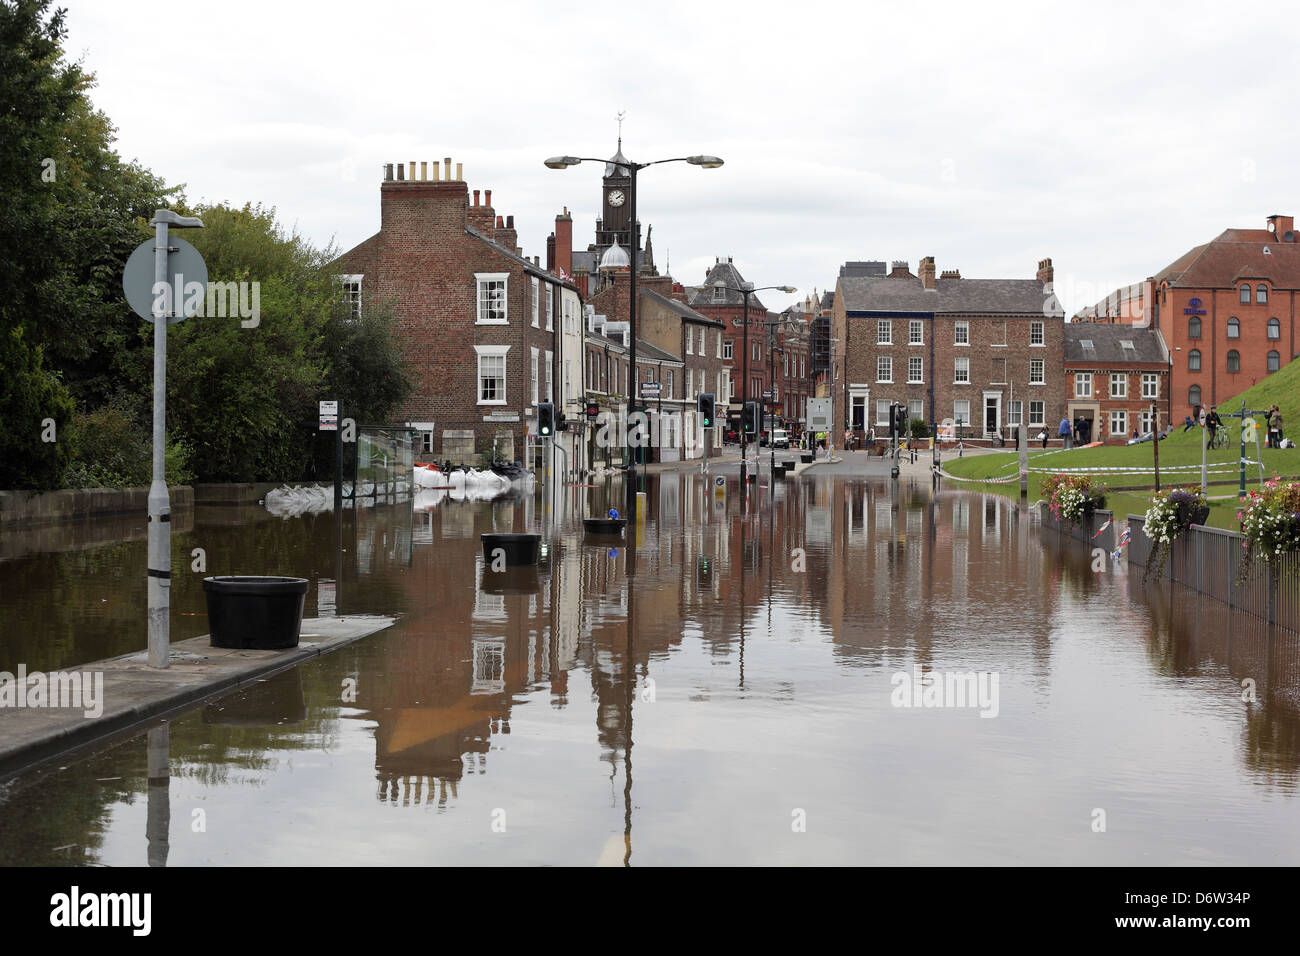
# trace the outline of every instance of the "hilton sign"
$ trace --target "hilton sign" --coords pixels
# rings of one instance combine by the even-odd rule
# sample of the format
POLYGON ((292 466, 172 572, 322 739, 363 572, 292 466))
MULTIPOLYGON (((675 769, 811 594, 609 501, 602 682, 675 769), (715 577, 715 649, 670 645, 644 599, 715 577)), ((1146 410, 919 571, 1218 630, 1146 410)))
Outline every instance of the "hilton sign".
POLYGON ((1188 307, 1183 310, 1185 315, 1195 315, 1202 316, 1208 313, 1202 306, 1201 300, 1197 297, 1192 297, 1188 303, 1188 307))

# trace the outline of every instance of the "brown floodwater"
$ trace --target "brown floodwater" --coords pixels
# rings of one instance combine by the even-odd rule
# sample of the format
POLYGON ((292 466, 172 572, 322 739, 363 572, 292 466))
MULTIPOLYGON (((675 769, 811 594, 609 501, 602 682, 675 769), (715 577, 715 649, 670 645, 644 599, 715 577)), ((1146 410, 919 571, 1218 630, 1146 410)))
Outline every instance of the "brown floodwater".
MULTIPOLYGON (((395 627, 88 753, 24 772, 0 784, 0 864, 214 865, 465 864, 921 864, 1294 865, 1300 861, 1300 653, 1296 635, 1110 563, 1099 572, 1085 545, 1046 530, 1010 499, 867 479, 788 480, 741 499, 735 482, 720 491, 697 473, 647 478, 647 517, 634 542, 585 537, 580 518, 623 505, 618 484, 479 503, 435 498, 282 520, 258 508, 201 509, 173 537, 173 639, 204 634, 203 574, 293 574, 310 580, 306 615, 380 613, 399 616, 395 627), (539 568, 494 575, 481 558, 480 533, 539 530, 546 545, 539 568)), ((139 527, 7 537, 0 547, 0 670, 50 670, 144 648, 145 543, 139 527)))

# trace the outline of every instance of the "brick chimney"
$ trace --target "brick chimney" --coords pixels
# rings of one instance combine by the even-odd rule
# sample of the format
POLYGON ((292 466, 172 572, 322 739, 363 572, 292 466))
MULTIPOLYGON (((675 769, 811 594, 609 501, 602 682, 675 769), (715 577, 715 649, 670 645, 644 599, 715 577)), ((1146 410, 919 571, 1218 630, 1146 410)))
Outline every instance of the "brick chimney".
POLYGON ((1036 277, 1039 282, 1045 285, 1050 284, 1054 282, 1054 272, 1051 257, 1039 261, 1036 277))
POLYGON ((566 207, 564 207, 562 214, 557 216, 555 222, 555 266, 572 275, 572 219, 566 207))
POLYGON ((504 224, 500 216, 496 217, 497 225, 490 233, 491 237, 498 243, 512 252, 519 254, 517 234, 513 215, 509 215, 504 218, 504 224))
POLYGON ((1279 241, 1295 241, 1294 228, 1294 216, 1274 215, 1268 217, 1268 227, 1279 241), (1288 240, 1285 235, 1289 232, 1292 233, 1292 238, 1288 240))
POLYGON ((892 262, 892 269, 889 275, 890 278, 917 278, 910 273, 909 265, 907 261, 896 260, 892 262))
POLYGON ((487 201, 480 204, 480 190, 473 190, 473 198, 468 211, 468 225, 489 236, 493 234, 496 219, 491 202, 491 192, 487 191, 487 201))
POLYGON ((920 260, 918 271, 922 285, 925 289, 932 290, 937 289, 935 270, 936 270, 935 261, 933 256, 927 256, 920 260))
POLYGON ((961 279, 960 271, 955 269, 953 270, 944 270, 939 278, 943 279, 961 279))
MULTIPOLYGON (((409 167, 402 163, 384 165, 385 175, 381 183, 381 229, 391 237, 424 240, 434 234, 463 232, 466 225, 469 202, 467 185, 463 179, 452 179, 449 175, 441 179, 406 178, 409 167)), ((446 163, 449 172, 451 160, 447 158, 446 163)), ((437 162, 432 164, 436 172, 437 162)))

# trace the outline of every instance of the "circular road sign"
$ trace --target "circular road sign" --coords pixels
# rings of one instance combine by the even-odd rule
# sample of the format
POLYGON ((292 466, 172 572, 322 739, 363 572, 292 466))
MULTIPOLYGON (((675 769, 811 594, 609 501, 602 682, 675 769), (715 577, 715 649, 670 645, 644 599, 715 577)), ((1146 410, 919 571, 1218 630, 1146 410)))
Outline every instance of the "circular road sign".
MULTIPOLYGON (((182 284, 172 309, 176 314, 169 318, 168 324, 175 324, 201 311, 208 280, 206 265, 199 251, 185 240, 169 235, 168 244, 176 249, 168 254, 168 277, 173 289, 182 284), (184 293, 184 286, 198 283, 203 289, 203 295, 195 296, 191 302, 184 293)), ((123 289, 126 298, 133 311, 147 321, 153 322, 155 259, 155 239, 149 239, 137 246, 127 260, 123 274, 123 289)))

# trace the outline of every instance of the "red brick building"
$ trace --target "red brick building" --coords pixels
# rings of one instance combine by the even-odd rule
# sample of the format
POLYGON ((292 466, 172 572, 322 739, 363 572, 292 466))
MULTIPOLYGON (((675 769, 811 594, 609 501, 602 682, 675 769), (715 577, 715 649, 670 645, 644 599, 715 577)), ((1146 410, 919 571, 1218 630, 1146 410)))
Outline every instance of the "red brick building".
MULTIPOLYGON (((1158 330, 1118 324, 1099 324, 1072 322, 1064 328, 1065 413, 1072 423, 1078 419, 1090 421, 1089 432, 1093 441, 1122 444, 1131 437, 1134 429, 1142 436, 1152 430, 1151 406, 1156 404, 1160 428, 1168 424, 1170 367, 1168 350, 1158 330)), ((1058 429, 1049 426, 1047 433, 1055 439, 1058 429)))
POLYGON ((445 159, 441 171, 436 161, 429 176, 424 163, 388 166, 380 190, 380 231, 334 261, 355 303, 390 300, 395 310, 395 330, 414 375, 414 394, 397 416, 421 433, 420 454, 480 464, 495 455, 506 460, 524 460, 528 435, 536 435, 536 404, 558 395, 559 370, 579 356, 562 356, 557 330, 577 288, 522 255, 512 216, 497 215, 490 190, 470 193, 459 165, 445 159))
POLYGON ((835 347, 834 437, 838 440, 847 426, 860 440, 873 426, 878 434, 888 427, 890 406, 896 402, 907 405, 910 418, 941 426, 957 424, 964 439, 989 440, 1023 423, 1034 433, 1061 418, 1064 315, 1052 291, 1053 270, 1050 258, 1040 261, 1033 279, 967 279, 954 269, 937 276, 932 256, 920 261, 917 276, 911 273, 906 262, 894 262, 888 276, 841 276, 834 296, 831 329, 835 347))
POLYGON ((737 410, 747 395, 752 400, 759 400, 769 381, 768 358, 768 338, 764 324, 769 313, 757 294, 748 295, 748 314, 750 325, 747 336, 742 320, 746 312, 745 295, 733 290, 744 288, 746 283, 730 257, 716 259, 713 267, 709 269, 701 286, 687 288, 687 303, 693 310, 724 323, 723 361, 730 374, 730 404, 737 410), (749 377, 748 389, 742 380, 745 370, 745 346, 749 349, 747 373, 749 377))
POLYGON ((1273 215, 1263 229, 1227 229, 1212 241, 1194 248, 1146 281, 1120 290, 1076 316, 1076 321, 1104 324, 1130 324, 1158 329, 1173 355, 1171 418, 1180 423, 1196 404, 1216 404, 1250 387, 1291 360, 1297 350, 1297 294, 1300 290, 1300 250, 1292 216, 1273 215))

